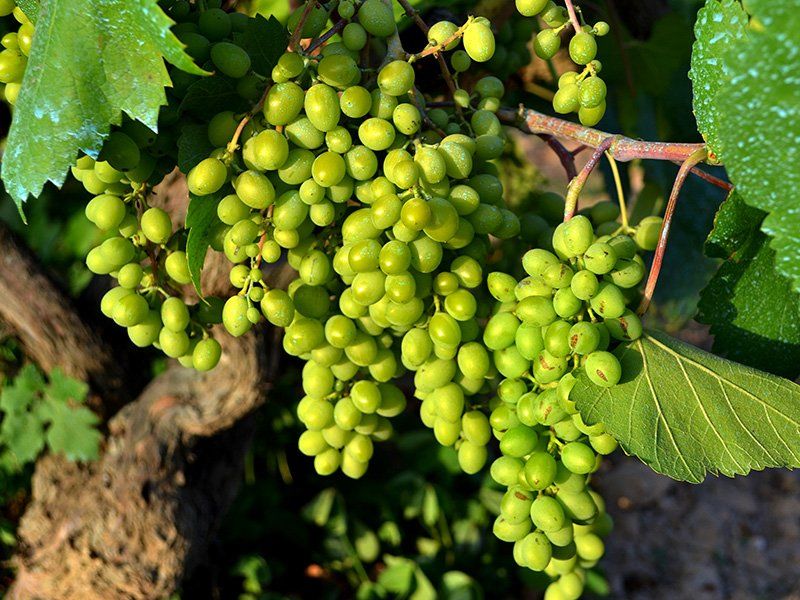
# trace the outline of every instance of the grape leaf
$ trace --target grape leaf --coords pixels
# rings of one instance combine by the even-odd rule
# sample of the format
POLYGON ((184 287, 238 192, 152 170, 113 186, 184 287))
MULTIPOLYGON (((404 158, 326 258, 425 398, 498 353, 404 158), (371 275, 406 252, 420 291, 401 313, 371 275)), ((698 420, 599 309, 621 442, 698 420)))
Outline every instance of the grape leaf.
POLYGON ((46 390, 47 397, 59 402, 66 403, 71 401, 81 403, 85 401, 89 389, 87 384, 79 380, 68 377, 58 368, 54 368, 49 375, 49 384, 46 390))
POLYGON ((45 382, 42 376, 33 364, 28 364, 23 367, 16 376, 12 383, 2 388, 0 392, 0 410, 6 413, 19 413, 27 410, 36 397, 45 387, 45 382))
POLYGON ((178 154, 177 165, 181 172, 187 173, 195 166, 204 159, 208 157, 214 149, 208 138, 207 130, 207 126, 199 124, 190 124, 182 127, 181 134, 178 140, 178 154))
POLYGON ((18 467, 34 461, 44 447, 45 439, 43 425, 37 415, 26 412, 19 414, 6 414, 0 426, 0 438, 4 444, 13 455, 18 467))
POLYGON ((2 179, 21 212, 22 205, 29 195, 38 196, 48 180, 61 186, 80 149, 95 157, 112 124, 120 123, 122 111, 155 130, 160 105, 166 102, 164 89, 170 82, 163 59, 186 71, 197 74, 204 74, 183 51, 180 43, 169 30, 171 21, 154 2, 146 0, 49 0, 41 4, 31 52, 2 162, 2 179))
MULTIPOLYGON (((754 16, 746 30, 737 22, 737 28, 724 30, 735 38, 715 51, 703 54, 702 49, 722 34, 709 30, 698 40, 693 61, 705 75, 694 80, 699 112, 714 115, 702 120, 710 129, 704 132, 726 167, 732 181, 747 204, 768 213, 761 226, 762 231, 771 236, 777 270, 791 279, 793 289, 800 292, 800 214, 797 210, 797 191, 800 187, 800 169, 795 168, 800 160, 800 61, 797 56, 797 33, 800 29, 800 16, 795 2, 787 0, 753 0, 747 3, 754 16), (716 78, 720 85, 710 83, 716 78)), ((717 23, 725 22, 730 1, 708 0, 704 15, 717 23)))
POLYGON ((730 86, 736 70, 736 65, 730 63, 727 58, 727 53, 738 45, 748 34, 747 29, 748 17, 738 0, 709 0, 698 13, 695 28, 696 41, 693 47, 689 77, 693 81, 694 101, 694 110, 699 129, 711 150, 721 158, 724 154, 718 134, 719 121, 721 117, 717 100, 718 96, 730 86))
POLYGON ((74 407, 66 403, 46 397, 45 404, 51 422, 46 433, 47 444, 51 451, 64 454, 69 460, 94 460, 98 457, 99 445, 102 437, 96 427, 99 422, 98 417, 90 410, 83 406, 74 407))
POLYGON ((700 483, 708 473, 731 476, 769 467, 800 467, 800 386, 789 381, 715 356, 661 333, 648 332, 644 337, 616 351, 622 365, 623 380, 613 388, 601 388, 591 383, 585 373, 580 375, 571 396, 588 423, 603 422, 625 451, 638 457, 655 471, 679 480, 700 483))
POLYGON ((241 39, 241 44, 251 57, 253 71, 266 77, 271 76, 271 72, 286 49, 288 42, 288 36, 286 28, 273 16, 267 19, 257 13, 254 18, 249 20, 241 39))
POLYGON ((750 366, 793 379, 800 374, 800 297, 792 291, 789 280, 776 271, 774 260, 775 252, 769 247, 768 238, 758 229, 765 213, 747 206, 734 192, 724 204, 716 219, 714 228, 706 245, 706 253, 727 259, 709 284, 702 293, 697 320, 710 325, 714 337, 714 352, 750 366))
POLYGON ((189 193, 190 198, 186 220, 186 226, 189 230, 187 241, 187 258, 189 271, 194 286, 198 294, 202 298, 201 281, 201 273, 214 228, 220 222, 217 216, 217 205, 226 192, 224 188, 214 194, 200 197, 189 193))
POLYGON ((186 112, 202 119, 208 119, 208 115, 224 111, 243 112, 250 108, 244 98, 238 93, 235 80, 220 75, 209 78, 198 79, 189 86, 180 106, 181 112, 186 112))

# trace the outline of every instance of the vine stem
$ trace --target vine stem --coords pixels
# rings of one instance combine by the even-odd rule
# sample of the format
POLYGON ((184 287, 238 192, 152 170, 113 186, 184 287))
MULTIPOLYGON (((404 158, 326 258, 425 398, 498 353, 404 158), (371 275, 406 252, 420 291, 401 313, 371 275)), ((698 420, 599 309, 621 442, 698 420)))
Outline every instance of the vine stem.
POLYGON ((338 33, 343 30, 348 23, 348 21, 344 19, 339 19, 332 27, 321 36, 312 42, 306 50, 306 53, 311 54, 327 42, 331 38, 338 33))
POLYGON ((311 11, 316 8, 317 2, 316 0, 308 0, 305 5, 303 12, 291 36, 288 44, 288 48, 290 51, 294 49, 298 46, 302 35, 302 31, 311 11))
POLYGON ((624 229, 627 230, 629 226, 626 201, 623 187, 617 163, 611 155, 606 152, 605 154, 611 168, 615 184, 621 216, 621 224, 624 229))
POLYGON ((572 0, 564 0, 569 14, 570 21, 576 34, 582 31, 582 27, 579 20, 574 6, 572 0))
POLYGON ((602 141, 595 149, 590 158, 581 171, 578 176, 572 179, 569 184, 565 201, 564 222, 569 221, 574 215, 577 209, 579 196, 588 178, 595 168, 603 156, 615 142, 617 136, 610 136, 602 141))
POLYGON ((577 167, 576 169, 574 154, 567 149, 559 140, 551 134, 536 134, 541 139, 552 149, 559 159, 569 181, 573 180, 577 175, 577 167))
POLYGON ((657 283, 663 261, 679 194, 686 179, 693 167, 707 159, 707 150, 703 148, 697 150, 691 155, 685 159, 677 175, 669 198, 659 236, 659 240, 655 252, 652 267, 648 276, 642 301, 637 311, 638 315, 643 315, 651 303, 657 283))
POLYGON ((445 50, 447 46, 463 37, 466 30, 473 22, 473 17, 469 17, 465 23, 460 27, 447 39, 439 43, 429 47, 422 51, 411 56, 410 63, 430 55, 438 55, 445 50))

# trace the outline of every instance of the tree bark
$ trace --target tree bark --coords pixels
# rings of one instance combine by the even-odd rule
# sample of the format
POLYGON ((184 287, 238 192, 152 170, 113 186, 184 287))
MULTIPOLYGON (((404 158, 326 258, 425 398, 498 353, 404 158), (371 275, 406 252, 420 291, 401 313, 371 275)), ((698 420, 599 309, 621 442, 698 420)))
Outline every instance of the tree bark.
MULTIPOLYGON (((125 406, 108 422, 108 432, 99 461, 88 464, 72 463, 59 456, 46 456, 38 461, 33 478, 31 502, 19 526, 19 546, 13 560, 18 574, 7 598, 59 600, 166 599, 202 556, 238 488, 243 460, 253 432, 253 412, 264 402, 278 358, 265 355, 267 332, 259 331, 234 340, 225 334, 217 336, 223 346, 223 357, 216 369, 204 375, 175 365, 151 382, 138 398, 125 406)), ((96 336, 76 312, 66 296, 53 285, 25 249, 0 228, 0 315, 21 339, 28 354, 46 370, 58 366, 73 376, 86 379, 102 400, 120 398, 141 373, 125 373, 113 359, 113 349, 96 336)), ((209 273, 219 273, 216 290, 223 290, 222 275, 227 281, 227 270, 213 264, 217 255, 208 258, 209 273)))

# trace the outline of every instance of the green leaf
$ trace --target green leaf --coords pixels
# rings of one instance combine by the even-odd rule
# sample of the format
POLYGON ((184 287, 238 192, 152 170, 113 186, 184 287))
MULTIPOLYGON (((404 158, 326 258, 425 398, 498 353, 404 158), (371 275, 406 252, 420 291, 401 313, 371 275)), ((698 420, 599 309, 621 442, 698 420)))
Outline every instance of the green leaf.
POLYGON ((65 403, 70 401, 78 403, 82 403, 85 401, 89 388, 87 384, 81 381, 66 376, 59 368, 54 368, 49 375, 50 382, 45 392, 46 397, 50 398, 56 401, 65 403))
POLYGON ((204 159, 208 157, 214 149, 208 138, 207 126, 200 124, 191 124, 182 127, 181 134, 178 140, 178 154, 177 165, 181 172, 187 173, 195 166, 204 159))
POLYGON ((391 593, 404 596, 411 592, 416 568, 416 564, 411 560, 403 557, 398 557, 389 555, 385 555, 386 569, 382 571, 378 577, 378 583, 391 593))
POLYGON ((225 193, 224 189, 210 195, 201 197, 189 194, 190 198, 186 220, 186 226, 189 230, 186 249, 189 272, 194 286, 198 294, 202 297, 201 282, 201 273, 214 228, 220 222, 217 216, 217 205, 225 193))
POLYGON ((19 466, 35 461, 44 446, 45 440, 42 421, 35 415, 25 412, 20 414, 6 414, 0 426, 0 442, 12 452, 19 466))
POLYGON ((694 101, 694 110, 699 129, 711 150, 720 157, 723 153, 718 133, 719 121, 721 117, 717 99, 731 84, 737 70, 735 65, 728 62, 728 52, 736 48, 747 34, 748 17, 738 0, 709 0, 698 13, 695 28, 696 41, 693 47, 689 76, 693 83, 694 101))
POLYGON ((706 247, 708 252, 727 259, 702 294, 697 320, 710 325, 714 340, 714 352, 744 364, 792 379, 800 375, 800 298, 791 288, 790 281, 775 270, 775 252, 769 247, 768 238, 759 229, 763 213, 744 204, 735 192, 724 204, 717 217, 706 247))
POLYGON ((0 392, 0 410, 6 413, 20 413, 28 410, 31 404, 35 402, 38 396, 45 389, 45 382, 41 374, 34 365, 28 364, 23 367, 16 376, 11 384, 4 387, 0 392))
POLYGON ((85 407, 72 407, 66 403, 51 399, 45 400, 51 422, 46 433, 47 444, 51 451, 64 454, 69 460, 80 460, 85 461, 97 459, 99 451, 99 444, 102 437, 96 427, 100 420, 92 411, 85 407))
POLYGON ((166 102, 164 89, 170 82, 163 59, 186 71, 198 74, 203 73, 183 51, 181 44, 169 30, 171 21, 154 2, 147 0, 50 0, 41 5, 31 52, 3 158, 2 175, 6 188, 20 209, 29 195, 38 196, 48 180, 61 186, 80 149, 96 157, 112 124, 120 123, 122 111, 155 130, 160 105, 166 102))
POLYGON ((654 470, 675 479, 696 483, 702 482, 707 473, 731 476, 769 467, 800 467, 800 386, 789 381, 718 357, 660 333, 648 332, 643 338, 618 349, 623 375, 622 382, 611 388, 600 388, 591 383, 585 373, 580 375, 571 396, 588 423, 602 422, 627 453, 637 456, 654 470))
MULTIPOLYGON (((709 73, 695 82, 695 93, 706 100, 713 127, 707 132, 713 148, 724 163, 732 181, 747 204, 768 213, 761 226, 763 232, 774 238, 770 244, 775 253, 777 270, 791 279, 793 289, 800 292, 800 214, 797 210, 797 191, 800 187, 800 145, 796 142, 800 137, 800 61, 797 56, 797 33, 800 29, 800 16, 795 2, 787 0, 752 0, 747 3, 754 15, 747 30, 743 30, 738 17, 736 28, 728 30, 736 39, 715 53, 709 53, 701 64, 709 73), (715 76, 720 84, 715 88, 710 82, 715 76)), ((720 22, 725 20, 730 0, 722 4, 709 0, 705 15, 720 22)), ((698 63, 704 55, 698 55, 698 63)))
POLYGON ((254 18, 249 20, 240 42, 243 48, 247 51, 251 58, 253 71, 266 77, 271 76, 272 70, 286 49, 288 42, 288 33, 285 27, 273 16, 267 19, 257 13, 254 18))
POLYGON ((189 86, 180 106, 181 112, 186 112, 206 121, 209 115, 224 111, 245 112, 250 108, 247 102, 238 92, 235 80, 219 75, 207 78, 199 79, 189 86))

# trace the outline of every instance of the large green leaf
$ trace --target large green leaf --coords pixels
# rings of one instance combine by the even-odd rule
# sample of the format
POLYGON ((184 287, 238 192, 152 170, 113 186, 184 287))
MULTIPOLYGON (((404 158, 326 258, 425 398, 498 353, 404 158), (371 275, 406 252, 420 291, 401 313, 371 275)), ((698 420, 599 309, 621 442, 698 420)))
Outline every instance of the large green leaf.
POLYGON ((737 65, 729 63, 728 52, 740 44, 747 35, 748 18, 739 0, 709 0, 704 8, 698 12, 695 28, 696 41, 693 47, 689 77, 693 81, 694 99, 694 110, 699 129, 705 138, 710 149, 719 156, 724 155, 718 133, 720 111, 717 101, 718 96, 729 87, 738 70, 737 65))
POLYGON ((46 0, 40 6, 32 49, 3 159, 2 176, 7 190, 20 208, 29 195, 37 196, 49 180, 60 186, 80 150, 96 157, 111 124, 119 124, 122 111, 155 130, 160 105, 166 102, 164 86, 171 85, 163 58, 182 69, 197 74, 203 73, 183 51, 181 44, 169 30, 171 22, 154 1, 146 0, 46 0))
POLYGON ((714 228, 706 245, 707 253, 727 260, 703 292, 699 306, 698 320, 711 326, 711 332, 714 336, 714 352, 736 361, 789 378, 796 378, 800 372, 800 298, 792 289, 788 279, 775 270, 775 253, 769 246, 769 238, 758 229, 765 214, 743 203, 737 194, 733 194, 724 204, 717 216, 714 228))
POLYGON ((203 296, 201 288, 201 273, 214 229, 220 222, 217 213, 217 205, 226 192, 226 187, 214 194, 202 197, 191 194, 186 219, 186 226, 189 231, 187 241, 187 257, 189 272, 198 295, 203 296))
POLYGON ((800 185, 800 100, 800 60, 798 56, 798 32, 800 28, 800 13, 794 0, 750 0, 747 5, 753 16, 746 30, 741 24, 741 16, 735 18, 733 28, 728 23, 733 6, 730 1, 709 0, 703 14, 705 19, 714 23, 714 27, 698 27, 699 38, 694 55, 696 106, 702 125, 710 128, 704 131, 746 203, 768 213, 762 224, 762 230, 774 238, 770 244, 776 253, 775 259, 777 270, 791 279, 793 288, 800 292, 800 213, 797 208, 800 185), (721 42, 711 50, 711 43, 727 36, 733 38, 727 43, 721 42))
POLYGON ((715 356, 660 333, 649 332, 644 337, 617 351, 623 370, 623 378, 619 385, 609 388, 601 388, 591 383, 585 373, 580 376, 571 396, 589 423, 603 422, 625 451, 638 457, 656 471, 676 479, 696 483, 702 482, 707 473, 731 476, 769 467, 800 467, 800 386, 789 381, 715 356))

